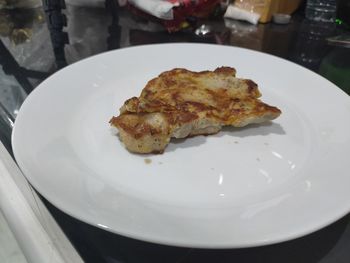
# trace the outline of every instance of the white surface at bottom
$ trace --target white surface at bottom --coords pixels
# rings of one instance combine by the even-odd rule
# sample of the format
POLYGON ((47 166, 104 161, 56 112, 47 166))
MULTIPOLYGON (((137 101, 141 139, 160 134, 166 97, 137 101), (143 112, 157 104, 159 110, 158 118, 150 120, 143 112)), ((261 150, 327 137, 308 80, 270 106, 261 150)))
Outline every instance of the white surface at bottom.
POLYGON ((62 231, 34 192, 32 192, 31 187, 26 180, 0 141, 0 209, 6 221, 28 262, 33 263, 78 263, 83 262, 79 256, 65 236, 62 231))
POLYGON ((18 244, 9 227, 2 213, 0 211, 0 262, 3 263, 27 263, 27 261, 18 245, 18 244))

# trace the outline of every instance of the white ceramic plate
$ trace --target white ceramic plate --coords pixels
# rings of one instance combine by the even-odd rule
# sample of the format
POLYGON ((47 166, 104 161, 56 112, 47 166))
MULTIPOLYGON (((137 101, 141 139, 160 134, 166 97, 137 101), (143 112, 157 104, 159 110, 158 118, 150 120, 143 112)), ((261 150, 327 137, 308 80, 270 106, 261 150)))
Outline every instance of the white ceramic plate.
POLYGON ((147 241, 182 246, 220 248, 253 246, 273 243, 298 237, 324 227, 350 211, 350 98, 331 83, 307 69, 273 56, 239 48, 199 44, 167 44, 127 48, 92 57, 63 69, 43 82, 25 101, 16 120, 13 136, 13 150, 19 165, 32 185, 54 205, 78 219, 119 234, 147 241), (193 70, 211 70, 223 65, 236 67, 239 77, 252 79, 259 84, 263 101, 279 107, 283 112, 281 116, 271 123, 238 129, 227 129, 214 136, 202 136, 172 142, 161 155, 137 155, 129 153, 110 129, 108 122, 127 98, 139 95, 146 82, 163 71, 181 66, 193 70))

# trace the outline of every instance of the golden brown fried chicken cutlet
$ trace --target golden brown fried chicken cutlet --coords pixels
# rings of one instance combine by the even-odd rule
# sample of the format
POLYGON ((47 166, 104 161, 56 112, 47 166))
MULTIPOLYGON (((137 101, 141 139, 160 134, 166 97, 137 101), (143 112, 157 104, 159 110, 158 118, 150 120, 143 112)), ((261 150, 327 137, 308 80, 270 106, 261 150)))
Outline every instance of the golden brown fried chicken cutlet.
POLYGON ((223 126, 242 127, 252 123, 260 123, 277 118, 282 113, 279 109, 264 103, 258 99, 261 95, 256 84, 252 80, 236 78, 236 69, 229 67, 220 67, 213 71, 207 71, 195 72, 180 68, 164 72, 157 77, 149 81, 139 97, 134 97, 126 101, 120 110, 120 115, 111 119, 110 124, 118 129, 121 140, 129 151, 137 153, 162 153, 172 137, 179 138, 184 138, 188 136, 213 134, 219 132, 223 126))

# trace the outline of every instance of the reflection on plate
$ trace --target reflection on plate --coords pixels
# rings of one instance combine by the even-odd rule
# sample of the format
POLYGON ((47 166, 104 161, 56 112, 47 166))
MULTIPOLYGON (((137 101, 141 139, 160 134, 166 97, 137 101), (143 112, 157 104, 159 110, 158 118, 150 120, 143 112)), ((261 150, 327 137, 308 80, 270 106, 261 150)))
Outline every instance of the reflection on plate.
POLYGON ((107 230, 123 235, 153 242, 182 246, 219 248, 253 246, 273 243, 298 237, 316 230, 334 221, 350 211, 350 178, 348 174, 350 163, 347 159, 350 153, 350 98, 331 83, 312 72, 287 61, 265 54, 239 48, 198 44, 166 44, 127 48, 92 57, 63 69, 42 83, 25 101, 16 120, 13 136, 13 150, 19 165, 32 185, 54 205, 76 218, 107 230), (236 67, 238 77, 249 78, 258 83, 265 102, 279 107, 284 113, 273 122, 241 128, 227 128, 213 136, 200 136, 183 140, 173 140, 162 155, 138 155, 129 153, 110 129, 108 122, 111 116, 115 115, 125 99, 139 94, 147 81, 162 72, 177 67, 183 67, 193 70, 211 70, 223 65, 236 67))

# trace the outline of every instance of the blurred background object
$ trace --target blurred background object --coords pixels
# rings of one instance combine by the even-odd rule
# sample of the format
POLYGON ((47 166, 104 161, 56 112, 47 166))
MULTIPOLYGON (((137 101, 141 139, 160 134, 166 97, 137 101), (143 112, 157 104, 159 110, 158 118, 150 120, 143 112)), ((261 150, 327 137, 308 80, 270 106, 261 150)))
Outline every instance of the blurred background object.
POLYGON ((277 24, 288 24, 290 22, 291 16, 291 15, 280 13, 275 13, 273 16, 273 22, 277 24))
POLYGON ((330 22, 335 22, 336 17, 337 13, 336 14, 337 8, 337 1, 335 0, 307 0, 306 8, 305 13, 306 18, 313 21, 330 22))
POLYGON ((44 12, 41 6, 33 8, 35 1, 2 1, 0 12, 0 78, 1 82, 0 97, 0 138, 4 137, 9 139, 1 141, 10 141, 11 131, 11 123, 15 118, 19 109, 27 95, 41 80, 49 75, 47 71, 51 69, 52 64, 49 59, 52 51, 51 46, 47 44, 49 39, 48 30, 45 23, 44 12), (46 53, 46 58, 40 55, 46 53))
POLYGON ((275 13, 291 15, 294 11, 295 12, 302 2, 302 0, 234 0, 234 6, 243 10, 256 13, 260 15, 259 22, 264 23, 271 21, 272 17, 275 13))
POLYGON ((105 0, 65 0, 65 3, 68 5, 78 6, 93 7, 103 8, 105 5, 105 0))
POLYGON ((350 49, 345 47, 336 47, 323 58, 319 70, 320 74, 322 75, 335 84, 343 89, 347 93, 350 95, 350 49))
POLYGON ((8 37, 12 42, 12 43, 16 45, 24 42, 30 39, 32 35, 32 28, 37 24, 42 24, 44 21, 44 16, 43 12, 39 7, 34 9, 4 9, 0 10, 0 36, 4 37, 8 37))
POLYGON ((0 0, 0 9, 4 9, 23 8, 35 8, 41 6, 42 3, 41 0, 0 0))
POLYGON ((197 23, 197 19, 207 18, 215 14, 217 10, 221 8, 221 0, 199 0, 195 1, 191 0, 165 0, 167 1, 159 0, 131 0, 128 5, 129 9, 136 15, 159 22, 166 28, 168 32, 175 32, 191 26, 197 23))
POLYGON ((321 62, 322 58, 328 53, 331 48, 327 43, 327 38, 336 35, 336 27, 335 23, 321 22, 312 20, 304 19, 301 24, 298 34, 293 55, 295 62, 313 70, 317 71, 321 62))
POLYGON ((224 17, 227 18, 245 21, 255 25, 258 23, 261 16, 259 13, 252 11, 247 10, 243 8, 238 7, 234 5, 229 5, 226 10, 224 17))
MULTIPOLYGON (((110 15, 106 17, 104 9, 96 8, 88 8, 74 7, 68 4, 66 14, 70 25, 67 27, 66 31, 69 36, 69 44, 65 48, 65 54, 68 59, 68 65, 84 57, 92 56, 90 54, 98 54, 108 49, 107 42, 106 40, 109 34, 108 27, 112 23, 110 15), (99 31, 99 36, 93 33, 99 31), (85 44, 89 42, 89 46, 85 44)), ((116 28, 114 33, 118 32, 116 28)))
POLYGON ((327 39, 329 45, 337 46, 342 47, 350 48, 350 34, 348 33, 344 33, 344 34, 328 38, 327 39))
POLYGON ((337 5, 338 3, 337 10, 337 19, 336 21, 338 25, 339 25, 350 32, 350 1, 348 0, 338 0, 337 5))

